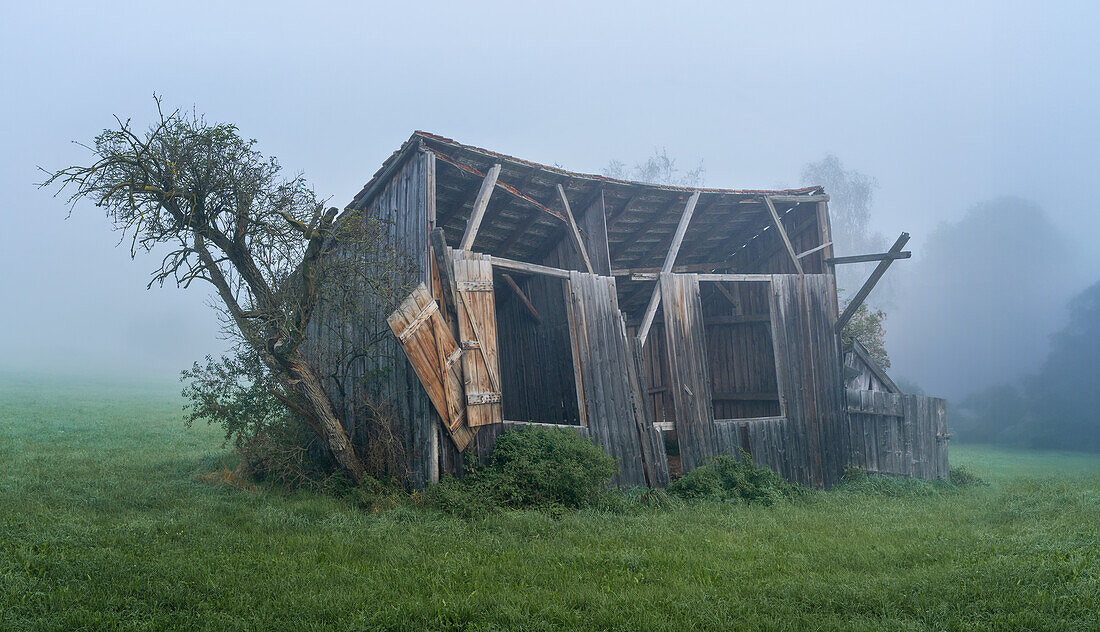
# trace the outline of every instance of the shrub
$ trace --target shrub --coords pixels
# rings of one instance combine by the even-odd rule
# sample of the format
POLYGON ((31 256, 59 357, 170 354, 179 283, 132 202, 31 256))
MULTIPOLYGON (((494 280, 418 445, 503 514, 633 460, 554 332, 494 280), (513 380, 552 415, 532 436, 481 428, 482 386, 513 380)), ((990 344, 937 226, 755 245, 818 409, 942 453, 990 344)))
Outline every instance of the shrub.
POLYGON ((474 515, 502 508, 575 508, 587 506, 598 500, 617 469, 616 461, 593 443, 571 430, 554 428, 519 427, 499 435, 489 464, 482 468, 472 468, 462 480, 446 477, 427 492, 427 503, 457 515, 474 515))
POLYGON ((958 487, 980 486, 988 484, 985 481, 962 466, 958 466, 949 468, 949 479, 952 484, 958 487))
POLYGON ((667 490, 672 494, 688 500, 717 500, 731 502, 745 502, 771 505, 778 501, 798 497, 805 491, 803 487, 788 482, 769 468, 754 466, 750 455, 739 449, 737 458, 729 456, 719 456, 703 466, 697 468, 672 483, 667 490))

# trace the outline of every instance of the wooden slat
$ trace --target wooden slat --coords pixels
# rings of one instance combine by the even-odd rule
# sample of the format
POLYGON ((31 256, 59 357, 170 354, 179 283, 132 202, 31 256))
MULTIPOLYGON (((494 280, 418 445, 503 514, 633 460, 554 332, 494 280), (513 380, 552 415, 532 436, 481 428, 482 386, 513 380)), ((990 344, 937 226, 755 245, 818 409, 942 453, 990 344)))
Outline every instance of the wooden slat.
POLYGON ((502 422, 501 387, 497 338, 495 301, 493 292, 479 289, 485 284, 492 285, 492 267, 487 256, 456 250, 453 264, 457 289, 457 315, 460 344, 466 350, 462 362, 467 424, 472 428, 502 422), (484 394, 496 394, 495 402, 484 394))
POLYGON ((662 274, 659 290, 664 297, 664 334, 669 365, 668 383, 673 404, 677 435, 679 441, 682 471, 686 473, 704 464, 718 453, 713 414, 711 390, 698 281, 694 275, 662 274))
POLYGON ((582 259, 585 269, 589 274, 593 273, 593 267, 568 201, 564 188, 559 183, 556 188, 564 208, 569 227, 569 233, 574 247, 582 259))
MULTIPOLYGON (((885 273, 894 259, 887 259, 880 262, 867 280, 849 303, 837 321, 835 328, 835 332, 841 332, 877 283, 885 273)), ((909 233, 902 232, 889 251, 891 254, 900 252, 909 239, 909 233)))
POLYGON ((460 250, 468 250, 472 248, 489 202, 503 165, 498 163, 493 165, 483 180, 475 201, 464 233, 459 246, 460 250))
POLYGON ((911 258, 913 252, 909 251, 893 252, 826 258, 826 263, 833 265, 851 264, 880 261, 906 259, 911 258))
POLYGON ((804 273, 800 260, 794 249, 790 239, 770 197, 764 195, 764 202, 772 218, 774 226, 778 232, 799 275, 805 274, 804 273))
MULTIPOLYGON (((668 252, 661 270, 662 274, 671 272, 689 224, 700 196, 700 191, 695 191, 687 202, 676 229, 668 252)), ((660 283, 654 289, 641 323, 637 337, 640 345, 644 346, 658 306, 661 298, 660 291, 660 283)))
POLYGON ((459 449, 463 451, 474 434, 465 424, 462 380, 458 370, 458 362, 462 355, 439 312, 437 303, 432 299, 425 285, 421 283, 413 292, 387 319, 389 326, 399 340, 433 406, 459 449), (425 314, 429 315, 424 320, 419 319, 425 314))

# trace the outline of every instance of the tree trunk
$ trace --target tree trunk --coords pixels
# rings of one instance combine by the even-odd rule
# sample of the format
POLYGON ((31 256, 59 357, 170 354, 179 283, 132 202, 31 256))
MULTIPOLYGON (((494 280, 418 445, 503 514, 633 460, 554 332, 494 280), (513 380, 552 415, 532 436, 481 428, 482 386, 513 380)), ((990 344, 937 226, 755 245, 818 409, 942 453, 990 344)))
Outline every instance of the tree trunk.
POLYGON ((297 351, 283 361, 290 381, 291 392, 303 399, 312 415, 315 427, 343 470, 357 484, 361 482, 365 474, 364 467, 340 421, 324 388, 320 377, 313 368, 297 351))

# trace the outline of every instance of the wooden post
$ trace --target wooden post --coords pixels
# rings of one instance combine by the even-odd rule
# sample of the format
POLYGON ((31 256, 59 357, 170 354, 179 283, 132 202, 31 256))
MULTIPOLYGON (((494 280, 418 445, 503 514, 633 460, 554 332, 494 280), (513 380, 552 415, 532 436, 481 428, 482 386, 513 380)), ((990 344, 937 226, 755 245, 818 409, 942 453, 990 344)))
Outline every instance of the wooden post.
POLYGON ((484 179, 474 203, 470 218, 460 244, 460 250, 470 250, 472 246, 485 213, 488 203, 496 184, 502 165, 495 163, 484 179))
MULTIPOLYGON (((835 331, 840 333, 866 298, 894 260, 892 257, 882 260, 850 302, 837 321, 835 331)), ((900 253, 910 237, 908 233, 903 232, 896 241, 889 251, 890 254, 900 253)))
MULTIPOLYGON (((683 239, 700 196, 700 191, 695 191, 689 199, 681 217, 668 252, 661 270, 662 273, 669 273, 672 269, 683 239)), ((657 282, 638 331, 637 338, 640 347, 644 347, 645 342, 654 319, 657 308, 660 302, 660 281, 657 282)))
POLYGON ((805 275, 798 257, 788 236, 780 218, 770 197, 764 196, 765 203, 772 217, 774 224, 778 231, 780 236, 799 275, 805 275))
POLYGON ((593 268, 586 249, 583 242, 566 196, 564 189, 560 183, 557 186, 557 190, 561 199, 568 222, 570 230, 570 235, 574 246, 581 257, 588 273, 593 273, 593 268))

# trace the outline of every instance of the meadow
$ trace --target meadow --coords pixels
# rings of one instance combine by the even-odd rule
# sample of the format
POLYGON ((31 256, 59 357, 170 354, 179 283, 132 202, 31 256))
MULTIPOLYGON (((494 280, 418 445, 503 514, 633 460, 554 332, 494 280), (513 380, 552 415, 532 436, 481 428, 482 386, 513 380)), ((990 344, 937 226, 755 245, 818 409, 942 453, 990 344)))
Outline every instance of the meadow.
POLYGON ((515 511, 464 520, 406 502, 378 512, 352 499, 219 482, 214 473, 233 465, 218 428, 185 428, 177 385, 0 374, 0 630, 374 630, 616 629, 621 630, 1100 630, 1100 455, 1018 451, 954 444, 950 458, 989 483, 973 486, 864 482, 769 507, 722 504, 582 510, 556 515, 515 511))

